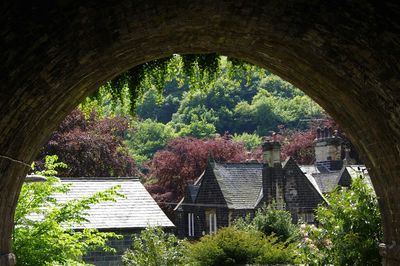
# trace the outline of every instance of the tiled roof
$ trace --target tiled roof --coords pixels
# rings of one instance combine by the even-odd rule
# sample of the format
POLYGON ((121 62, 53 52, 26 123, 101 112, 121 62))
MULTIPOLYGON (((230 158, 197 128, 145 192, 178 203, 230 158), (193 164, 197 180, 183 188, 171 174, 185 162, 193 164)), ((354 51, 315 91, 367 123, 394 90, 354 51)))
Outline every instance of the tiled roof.
POLYGON ((173 227, 173 224, 160 208, 138 179, 126 179, 122 178, 114 179, 97 179, 92 178, 88 179, 75 179, 70 178, 62 180, 63 183, 71 184, 71 190, 66 194, 56 194, 55 197, 59 202, 64 202, 90 196, 97 192, 105 190, 114 186, 120 186, 119 192, 125 195, 127 198, 118 198, 116 202, 104 202, 93 205, 89 211, 88 221, 81 225, 77 225, 74 229, 90 228, 103 229, 143 228, 147 226, 152 226, 173 227))
POLYGON ((214 165, 213 170, 229 208, 240 209, 254 209, 262 187, 262 164, 258 163, 213 163, 214 165))

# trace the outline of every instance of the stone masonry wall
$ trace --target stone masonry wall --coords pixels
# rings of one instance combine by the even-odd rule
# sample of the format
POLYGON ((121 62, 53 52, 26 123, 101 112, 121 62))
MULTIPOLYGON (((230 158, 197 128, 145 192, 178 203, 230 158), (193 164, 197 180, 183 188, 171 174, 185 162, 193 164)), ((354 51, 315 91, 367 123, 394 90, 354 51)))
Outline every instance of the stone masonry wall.
POLYGON ((123 233, 123 239, 112 239, 108 242, 111 247, 116 249, 116 253, 114 254, 98 250, 99 251, 93 251, 88 253, 87 255, 83 256, 83 260, 88 263, 92 264, 96 266, 121 266, 123 265, 121 257, 126 250, 131 247, 132 239, 131 235, 135 232, 140 232, 138 231, 133 231, 129 233, 123 233))

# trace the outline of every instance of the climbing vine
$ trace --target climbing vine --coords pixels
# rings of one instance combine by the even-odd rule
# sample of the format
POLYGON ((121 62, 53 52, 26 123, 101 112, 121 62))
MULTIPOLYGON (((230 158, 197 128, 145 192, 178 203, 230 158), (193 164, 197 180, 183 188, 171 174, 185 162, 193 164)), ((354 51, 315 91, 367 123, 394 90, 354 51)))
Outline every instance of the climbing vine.
MULTIPOLYGON (((103 86, 102 89, 110 94, 113 102, 119 101, 123 104, 128 98, 130 111, 133 115, 138 102, 142 97, 146 88, 154 86, 161 97, 166 81, 172 78, 171 74, 177 74, 176 69, 171 69, 179 65, 181 72, 181 81, 186 78, 191 89, 201 89, 205 83, 209 83, 215 81, 219 72, 222 57, 214 53, 210 54, 197 54, 175 55, 147 62, 132 68, 126 72, 121 74, 103 86)), ((247 64, 240 60, 232 58, 227 59, 233 69, 243 69, 243 66, 247 64)), ((102 96, 99 89, 95 94, 90 97, 92 99, 98 99, 102 96)))

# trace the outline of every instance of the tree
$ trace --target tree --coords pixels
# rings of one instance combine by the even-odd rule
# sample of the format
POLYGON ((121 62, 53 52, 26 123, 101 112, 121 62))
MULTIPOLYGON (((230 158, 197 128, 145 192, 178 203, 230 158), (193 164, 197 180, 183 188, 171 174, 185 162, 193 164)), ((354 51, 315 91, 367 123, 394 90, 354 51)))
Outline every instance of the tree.
POLYGON ((314 146, 314 141, 316 137, 316 132, 314 127, 305 131, 297 131, 293 132, 284 138, 282 142, 282 146, 281 153, 282 157, 285 158, 290 156, 299 164, 303 164, 308 165, 314 163, 315 159, 314 146))
POLYGON ((142 163, 151 159, 156 152, 164 148, 169 140, 173 139, 176 135, 174 130, 171 126, 151 120, 152 119, 148 119, 141 121, 134 121, 131 126, 132 127, 128 132, 125 142, 131 153, 134 157, 136 161, 142 163))
MULTIPOLYGON (((303 258, 313 257, 316 261, 312 262, 316 264, 324 263, 338 265, 381 265, 381 259, 379 253, 379 244, 382 240, 383 235, 381 218, 377 200, 372 188, 368 186, 363 177, 354 178, 350 188, 346 190, 339 187, 327 197, 330 206, 320 206, 316 211, 319 228, 312 228, 307 233, 308 241, 304 241, 302 245, 303 258)), ((303 263, 309 263, 309 261, 303 261, 303 263)))
POLYGON ((165 149, 157 152, 154 157, 150 165, 150 177, 147 181, 147 188, 157 202, 173 202, 177 203, 179 199, 183 196, 187 185, 192 182, 205 170, 207 162, 207 158, 211 156, 215 160, 219 162, 238 162, 246 160, 246 154, 243 145, 232 141, 226 136, 214 139, 203 140, 192 138, 178 138, 170 141, 165 149))
MULTIPOLYGON (((52 134, 51 138, 45 145, 40 154, 38 160, 42 160, 47 155, 55 154, 59 156, 60 160, 68 164, 69 168, 60 170, 59 176, 96 176, 100 177, 109 176, 131 176, 136 174, 136 169, 134 161, 128 152, 123 142, 123 138, 128 127, 128 123, 127 119, 119 117, 98 119, 96 112, 92 111, 87 119, 82 111, 76 109, 71 114, 66 117, 57 130, 52 134)), ((42 165, 39 161, 39 166, 42 165)))
POLYGON ((261 145, 262 143, 262 138, 256 134, 243 133, 241 134, 234 134, 232 140, 233 138, 233 141, 241 143, 245 146, 246 150, 251 151, 255 149, 261 145))
POLYGON ((109 238, 119 238, 118 234, 106 232, 100 232, 94 229, 85 229, 81 231, 75 231, 70 229, 86 220, 87 217, 86 212, 91 205, 104 201, 116 200, 115 198, 122 195, 117 192, 118 187, 114 187, 105 191, 96 193, 89 197, 71 201, 64 203, 58 203, 54 197, 54 193, 67 193, 70 188, 66 185, 61 183, 55 176, 57 173, 56 168, 62 167, 66 168, 65 164, 57 162, 57 156, 49 156, 45 158, 45 170, 37 173, 46 176, 47 181, 41 182, 25 183, 22 188, 15 214, 15 228, 13 234, 13 250, 17 256, 18 265, 73 265, 84 264, 81 257, 91 250, 99 249, 110 252, 115 251, 106 245, 109 238))

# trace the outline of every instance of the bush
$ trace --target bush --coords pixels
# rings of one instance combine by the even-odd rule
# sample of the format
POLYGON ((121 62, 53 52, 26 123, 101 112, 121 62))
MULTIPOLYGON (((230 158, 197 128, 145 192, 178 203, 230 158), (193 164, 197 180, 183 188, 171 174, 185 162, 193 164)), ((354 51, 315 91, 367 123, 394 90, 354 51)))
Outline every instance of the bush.
POLYGON ((298 240, 300 236, 299 231, 296 225, 292 223, 291 215, 288 211, 278 208, 278 203, 273 203, 267 206, 269 207, 264 206, 257 211, 255 216, 252 221, 249 216, 245 219, 239 218, 235 223, 235 228, 240 228, 246 230, 258 230, 266 235, 270 235, 274 234, 278 237, 280 241, 293 241, 298 240))
POLYGON ((133 236, 132 249, 127 250, 122 257, 124 265, 131 266, 156 266, 163 265, 167 266, 182 265, 185 257, 184 255, 186 248, 185 242, 177 239, 173 234, 163 232, 161 228, 148 227, 137 236, 133 236))
POLYGON ((252 230, 246 231, 238 229, 234 227, 221 228, 215 235, 209 235, 200 239, 200 241, 190 246, 188 251, 189 265, 230 265, 254 263, 264 264, 275 263, 289 263, 293 262, 293 248, 291 245, 287 246, 279 241, 277 237, 273 236, 266 236, 258 231, 252 230))

